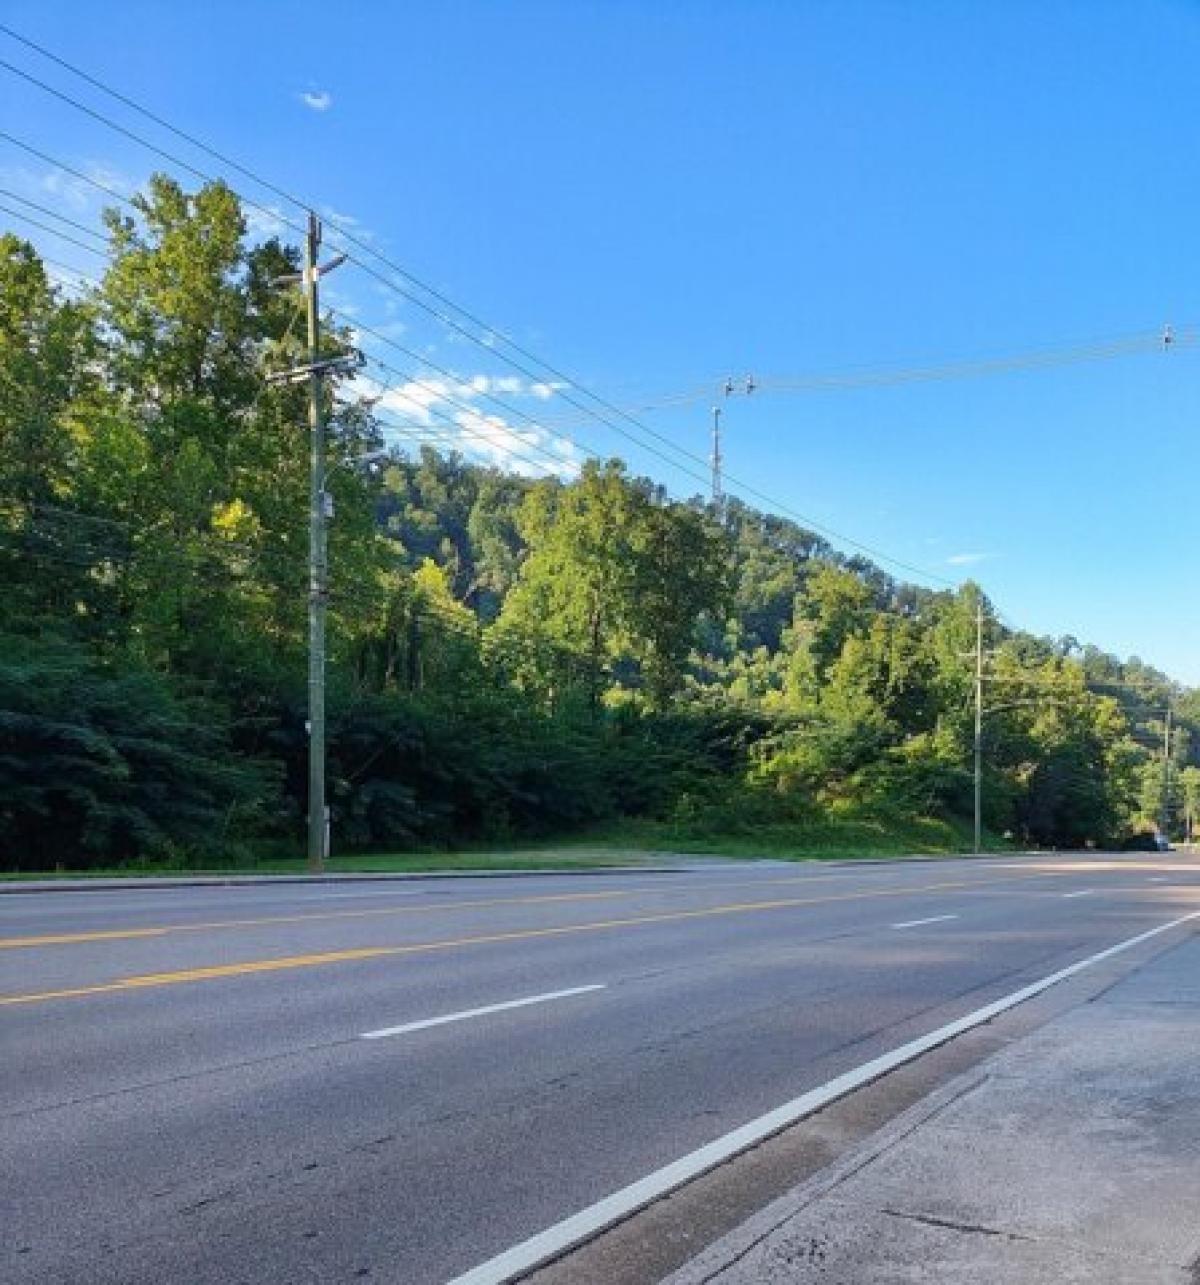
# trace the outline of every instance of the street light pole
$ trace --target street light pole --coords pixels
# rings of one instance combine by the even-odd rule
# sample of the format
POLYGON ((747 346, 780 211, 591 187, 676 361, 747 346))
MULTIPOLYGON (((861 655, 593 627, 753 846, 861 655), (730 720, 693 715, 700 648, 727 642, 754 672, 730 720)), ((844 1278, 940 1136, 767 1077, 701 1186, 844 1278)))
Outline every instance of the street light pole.
POLYGON ((974 771, 974 851, 977 856, 982 851, 982 736, 983 714, 983 605, 981 596, 977 604, 976 622, 975 677, 974 771))
POLYGON ((1160 821, 1160 829, 1163 839, 1169 841, 1171 745, 1172 721, 1172 706, 1168 703, 1166 707, 1164 732, 1161 812, 1160 821))

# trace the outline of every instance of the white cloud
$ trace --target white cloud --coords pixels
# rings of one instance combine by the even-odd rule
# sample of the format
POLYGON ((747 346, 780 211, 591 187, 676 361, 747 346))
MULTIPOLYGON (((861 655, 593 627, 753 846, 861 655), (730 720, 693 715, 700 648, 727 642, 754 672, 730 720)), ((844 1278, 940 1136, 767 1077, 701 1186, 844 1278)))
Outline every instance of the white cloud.
POLYGON ((408 381, 387 390, 378 402, 378 408, 430 427, 434 426, 433 410, 446 399, 450 391, 444 381, 408 381))
POLYGON ((51 204, 76 217, 98 213, 101 208, 119 204, 120 197, 130 197, 137 189, 137 185, 125 175, 108 165, 94 162, 76 162, 75 167, 84 178, 56 168, 43 169, 27 166, 0 167, 0 177, 5 185, 32 200, 39 200, 44 204, 51 204), (112 192, 104 192, 92 184, 87 178, 112 192))
POLYGON ((946 558, 947 565, 958 566, 965 566, 977 564, 995 557, 992 553, 966 552, 951 555, 946 558))
POLYGON ((248 233, 252 236, 261 238, 282 237, 288 230, 286 226, 284 213, 279 207, 274 205, 257 207, 245 205, 242 211, 248 233))
POLYGON ((358 241, 375 244, 381 240, 378 234, 368 226, 358 217, 327 206, 322 209, 322 214, 326 221, 336 229, 344 232, 358 241))
POLYGON ((301 102, 310 109, 319 113, 324 113, 332 107, 334 99, 331 93, 326 90, 307 90, 298 95, 301 102))
POLYGON ((89 210, 93 203, 93 199, 103 196, 88 184, 73 176, 54 170, 42 175, 38 185, 41 192, 60 201, 76 214, 83 213, 89 210))
POLYGON ((390 388, 380 396, 377 385, 369 378, 356 381, 355 393, 376 399, 375 410, 404 421, 405 426, 428 428, 435 447, 455 446, 466 454, 509 471, 533 477, 551 476, 572 477, 579 472, 581 461, 578 448, 569 440, 553 435, 537 423, 515 426, 503 415, 480 408, 476 403, 494 391, 513 391, 514 377, 494 378, 483 374, 452 381, 440 378, 410 380, 390 388))
POLYGON ((358 218, 347 213, 340 212, 329 206, 324 206, 321 213, 328 221, 345 228, 352 229, 360 226, 361 222, 358 218))

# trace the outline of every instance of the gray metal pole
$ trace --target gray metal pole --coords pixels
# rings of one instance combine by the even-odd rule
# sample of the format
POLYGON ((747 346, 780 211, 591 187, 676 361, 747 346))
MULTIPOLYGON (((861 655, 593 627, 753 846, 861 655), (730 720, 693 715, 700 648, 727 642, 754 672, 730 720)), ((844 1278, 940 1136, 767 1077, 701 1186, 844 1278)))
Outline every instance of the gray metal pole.
POLYGON ((1161 813, 1160 820, 1160 830, 1164 839, 1169 839, 1170 803, 1171 734, 1172 728, 1172 707, 1168 704, 1166 709, 1163 754, 1163 771, 1161 813))
POLYGON ((310 212, 306 245, 305 285, 309 355, 310 503, 309 671, 308 682, 309 720, 309 783, 307 859, 310 872, 323 873, 326 850, 325 753, 325 622, 327 591, 325 489, 325 437, 322 410, 322 380, 319 368, 319 310, 317 261, 322 231, 316 215, 310 212))
POLYGON ((712 410, 713 419, 712 428, 712 454, 711 458, 712 472, 712 503, 719 518, 723 505, 722 457, 720 439, 720 428, 721 410, 720 406, 714 406, 712 410))
POLYGON ((981 598, 977 606, 976 623, 974 761, 974 853, 979 854, 982 849, 982 733, 983 711, 983 606, 981 598))

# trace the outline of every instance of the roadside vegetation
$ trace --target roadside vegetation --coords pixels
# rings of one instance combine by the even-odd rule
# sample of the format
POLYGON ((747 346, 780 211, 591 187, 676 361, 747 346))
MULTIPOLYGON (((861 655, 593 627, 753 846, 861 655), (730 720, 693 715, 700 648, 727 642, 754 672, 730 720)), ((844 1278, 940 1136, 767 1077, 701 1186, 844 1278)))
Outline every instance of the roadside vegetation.
MULTIPOLYGON (((899 582, 791 522, 738 503, 676 502, 615 460, 588 462, 574 479, 526 477, 432 450, 392 448, 377 469, 353 462, 386 447, 388 419, 349 378, 331 400, 330 787, 335 851, 361 869, 375 860, 432 865, 431 853, 499 846, 503 863, 551 862, 550 849, 517 855, 523 845, 594 835, 604 861, 638 850, 821 856, 962 849, 971 809, 975 615, 982 601, 989 675, 985 746, 985 824, 1000 844, 1067 847, 1130 841, 1166 809, 1177 835, 1200 810, 1200 697, 1137 661, 1121 661, 1073 638, 1039 639, 1003 625, 976 585, 942 593, 899 582), (1168 702, 1176 719, 1171 770, 1165 777, 1160 747, 1168 702)), ((0 627, 0 867, 12 871, 171 867, 288 868, 302 840, 306 749, 307 473, 303 389, 267 383, 266 373, 302 362, 294 295, 268 284, 299 266, 295 247, 250 240, 235 196, 218 184, 191 194, 158 177, 133 215, 108 215, 111 261, 97 290, 64 290, 27 242, 0 236, 0 556, 6 604, 0 627)), ((325 331, 331 356, 353 337, 331 320, 325 331)))

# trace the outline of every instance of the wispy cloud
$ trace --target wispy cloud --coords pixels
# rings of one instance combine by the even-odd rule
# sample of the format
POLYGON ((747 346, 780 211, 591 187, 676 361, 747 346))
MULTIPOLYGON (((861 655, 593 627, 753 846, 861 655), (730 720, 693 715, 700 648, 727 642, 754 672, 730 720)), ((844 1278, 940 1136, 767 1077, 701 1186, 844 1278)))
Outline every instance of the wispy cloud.
MULTIPOLYGON (((359 393, 374 398, 377 412, 398 417, 408 429, 428 429, 432 444, 443 449, 455 448, 506 470, 533 477, 549 476, 574 477, 583 461, 576 445, 535 422, 515 425, 502 412, 479 406, 479 400, 497 392, 512 397, 538 397, 533 385, 512 376, 497 377, 481 374, 462 378, 411 380, 388 389, 381 397, 370 379, 360 381, 359 393)), ((388 421, 382 421, 386 434, 388 421)))
POLYGON ((353 230, 362 227, 361 220, 350 214, 339 211, 327 205, 322 208, 322 213, 325 219, 338 226, 349 230, 353 230))
POLYGON ((300 101, 311 110, 321 113, 328 111, 333 105, 333 95, 327 90, 308 90, 301 92, 298 96, 300 101))
POLYGON ((76 216, 97 213, 102 207, 114 205, 120 197, 131 197, 138 189, 138 184, 123 173, 104 163, 85 161, 75 163, 75 168, 93 182, 53 167, 44 169, 25 165, 0 167, 0 177, 5 185, 32 199, 48 202, 76 216))
POLYGON ((963 566, 974 565, 994 558, 996 554, 983 552, 964 552, 951 555, 946 558, 947 564, 953 566, 963 566))
POLYGON ((252 237, 268 238, 273 237, 283 237, 288 230, 286 225, 284 212, 276 205, 243 206, 243 216, 247 230, 252 237))

